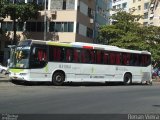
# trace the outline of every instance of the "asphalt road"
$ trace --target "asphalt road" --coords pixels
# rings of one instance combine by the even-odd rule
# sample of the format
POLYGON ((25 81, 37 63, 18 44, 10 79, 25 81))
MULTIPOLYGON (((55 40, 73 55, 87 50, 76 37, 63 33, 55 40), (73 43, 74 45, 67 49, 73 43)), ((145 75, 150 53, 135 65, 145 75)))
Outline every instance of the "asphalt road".
POLYGON ((14 84, 10 82, 0 82, 0 113, 15 113, 20 114, 21 113, 28 114, 113 114, 117 113, 118 114, 141 113, 145 114, 146 113, 160 113, 160 83, 155 83, 151 86, 143 85, 133 85, 129 86, 119 85, 115 85, 93 84, 71 84, 63 86, 53 86, 49 84, 36 84, 31 86, 22 84, 14 84))

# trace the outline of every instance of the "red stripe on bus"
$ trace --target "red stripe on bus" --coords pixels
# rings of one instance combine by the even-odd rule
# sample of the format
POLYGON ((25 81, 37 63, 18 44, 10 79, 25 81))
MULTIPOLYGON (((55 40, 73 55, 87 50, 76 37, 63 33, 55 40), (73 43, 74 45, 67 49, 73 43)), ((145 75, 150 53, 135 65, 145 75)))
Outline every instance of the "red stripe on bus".
POLYGON ((93 47, 91 46, 83 46, 83 48, 89 49, 93 49, 93 47))

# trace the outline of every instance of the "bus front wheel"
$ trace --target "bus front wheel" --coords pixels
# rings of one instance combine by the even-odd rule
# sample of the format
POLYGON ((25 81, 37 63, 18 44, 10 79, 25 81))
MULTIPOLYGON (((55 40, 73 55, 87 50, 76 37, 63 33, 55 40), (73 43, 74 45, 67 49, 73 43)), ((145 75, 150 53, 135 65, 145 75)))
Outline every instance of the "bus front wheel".
POLYGON ((126 73, 124 76, 124 84, 127 85, 132 84, 132 78, 131 74, 126 73))
POLYGON ((53 74, 53 76, 52 81, 54 85, 58 86, 62 85, 65 79, 65 77, 64 73, 60 72, 57 72, 53 74))

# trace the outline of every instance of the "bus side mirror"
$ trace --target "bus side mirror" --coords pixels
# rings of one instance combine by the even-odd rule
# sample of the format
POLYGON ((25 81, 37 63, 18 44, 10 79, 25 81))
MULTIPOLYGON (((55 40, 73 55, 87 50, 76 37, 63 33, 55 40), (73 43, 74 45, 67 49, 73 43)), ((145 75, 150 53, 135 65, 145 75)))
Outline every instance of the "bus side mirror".
POLYGON ((33 48, 32 53, 34 56, 36 52, 36 48, 33 48))

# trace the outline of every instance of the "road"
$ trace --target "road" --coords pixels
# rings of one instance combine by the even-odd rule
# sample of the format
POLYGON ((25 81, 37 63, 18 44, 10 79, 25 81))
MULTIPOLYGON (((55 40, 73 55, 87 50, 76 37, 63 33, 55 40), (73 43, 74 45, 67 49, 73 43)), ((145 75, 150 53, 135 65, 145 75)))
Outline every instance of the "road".
POLYGON ((152 114, 160 113, 160 83, 155 83, 151 86, 143 85, 129 85, 131 86, 117 85, 92 84, 86 83, 88 84, 80 84, 82 83, 74 84, 67 84, 63 86, 54 86, 47 83, 35 84, 31 86, 22 84, 14 84, 11 82, 0 82, 0 113, 26 114, 130 114, 132 113, 137 114, 141 114, 154 113, 152 114))
MULTIPOLYGON (((78 83, 66 84, 63 86, 54 86, 49 83, 41 83, 29 85, 23 84, 14 84, 8 80, 8 78, 3 75, 0 75, 0 120, 10 120, 5 118, 6 114, 13 114, 17 117, 18 113, 18 118, 9 118, 16 120, 24 120, 20 118, 25 118, 25 120, 33 120, 30 118, 41 120, 85 120, 100 120, 100 118, 104 120, 126 120, 133 119, 132 115, 136 114, 140 114, 140 117, 144 120, 146 115, 153 114, 158 114, 158 116, 154 116, 153 120, 160 120, 160 94, 159 96, 160 90, 160 82, 154 82, 152 86, 148 85, 130 85, 130 86, 111 84, 107 85, 98 83, 78 83), (85 118, 83 119, 76 119, 78 118, 85 118), (49 117, 51 119, 45 119, 49 117)), ((136 118, 140 120, 140 118, 136 118)))

